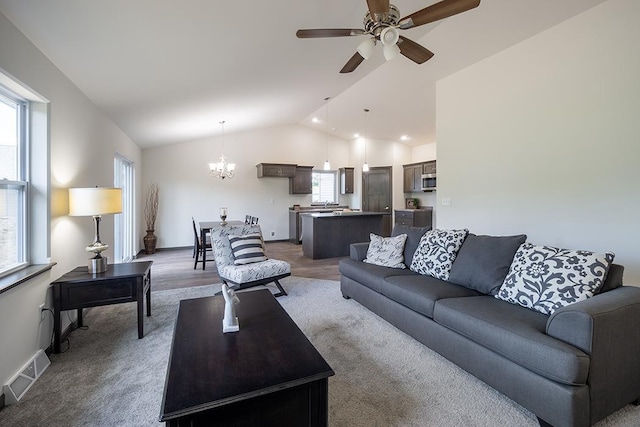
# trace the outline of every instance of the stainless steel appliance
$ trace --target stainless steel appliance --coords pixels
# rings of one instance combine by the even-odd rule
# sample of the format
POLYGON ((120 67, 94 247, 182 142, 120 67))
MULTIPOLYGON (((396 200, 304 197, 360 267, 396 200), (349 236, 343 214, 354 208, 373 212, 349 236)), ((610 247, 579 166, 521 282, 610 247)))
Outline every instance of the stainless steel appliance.
POLYGON ((422 174, 421 177, 421 187, 422 191, 435 191, 436 189, 436 176, 435 172, 430 174, 422 174))

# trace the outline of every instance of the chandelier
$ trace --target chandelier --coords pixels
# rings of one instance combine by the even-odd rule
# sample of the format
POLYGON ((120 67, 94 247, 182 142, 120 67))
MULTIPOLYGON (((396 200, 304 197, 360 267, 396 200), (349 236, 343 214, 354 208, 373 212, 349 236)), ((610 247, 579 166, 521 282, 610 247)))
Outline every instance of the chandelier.
POLYGON ((221 121, 220 123, 222 127, 222 151, 219 162, 215 163, 209 163, 210 175, 212 177, 216 177, 222 179, 228 178, 232 178, 234 174, 235 168, 235 163, 227 163, 226 159, 223 153, 224 149, 224 127, 225 121, 221 121))

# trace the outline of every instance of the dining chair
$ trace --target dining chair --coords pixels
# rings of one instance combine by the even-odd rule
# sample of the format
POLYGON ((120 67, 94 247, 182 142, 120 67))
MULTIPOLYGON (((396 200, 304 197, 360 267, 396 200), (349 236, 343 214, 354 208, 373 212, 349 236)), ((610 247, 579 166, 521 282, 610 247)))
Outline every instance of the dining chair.
POLYGON ((275 297, 288 295, 278 280, 291 275, 291 265, 285 261, 267 258, 264 248, 264 243, 260 227, 255 224, 245 224, 214 228, 211 232, 211 239, 214 256, 219 276, 223 283, 231 287, 235 290, 239 290, 272 283, 277 287, 279 292, 275 293, 275 297))
POLYGON ((195 221, 192 216, 192 222, 194 234, 195 250, 195 256, 194 269, 196 269, 199 262, 202 263, 202 269, 205 270, 205 264, 204 259, 205 259, 204 255, 205 251, 213 251, 209 234, 200 235, 196 226, 195 221), (203 259, 199 260, 201 255, 203 259))

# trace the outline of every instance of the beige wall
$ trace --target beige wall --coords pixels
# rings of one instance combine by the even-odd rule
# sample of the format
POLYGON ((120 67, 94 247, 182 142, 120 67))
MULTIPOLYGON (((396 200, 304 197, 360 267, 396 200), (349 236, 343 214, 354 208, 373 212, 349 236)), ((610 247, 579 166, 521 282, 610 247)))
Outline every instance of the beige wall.
POLYGON ((611 0, 506 50, 438 82, 437 91, 438 201, 449 197, 451 206, 439 206, 437 226, 445 228, 466 227, 475 233, 496 234, 526 233, 530 242, 569 248, 616 252, 616 262, 625 265, 626 284, 640 285, 640 224, 638 213, 640 209, 640 144, 638 138, 640 134, 640 53, 638 49, 640 4, 637 0, 611 0))
MULTIPOLYGON (((307 205, 311 204, 311 195, 289 195, 289 180, 285 178, 258 178, 255 165, 262 162, 289 163, 312 166, 317 170, 322 170, 326 155, 327 139, 325 134, 299 125, 292 125, 224 136, 225 154, 229 161, 235 162, 237 171, 232 179, 222 180, 208 176, 208 161, 217 161, 221 151, 222 137, 212 138, 174 145, 152 148, 143 150, 143 189, 147 188, 152 182, 158 184, 160 191, 159 215, 156 227, 159 247, 180 247, 193 245, 193 234, 191 223, 192 216, 197 220, 218 220, 220 206, 229 207, 229 219, 242 219, 248 214, 259 217, 265 240, 288 240, 288 209, 294 204, 307 205)), ((410 162, 411 149, 402 144, 390 141, 367 140, 367 159, 370 166, 393 166, 393 203, 395 207, 404 207, 404 195, 402 191, 402 164, 410 162)), ((334 170, 340 167, 355 167, 355 191, 353 195, 340 196, 339 203, 361 209, 362 167, 364 160, 364 145, 361 139, 346 141, 333 137, 329 141, 329 159, 334 170)), ((145 229, 142 222, 139 229, 145 229)))
MULTIPOLYGON (((159 247, 179 247, 193 245, 192 215, 197 221, 219 220, 219 207, 228 207, 229 219, 244 219, 245 215, 257 216, 266 240, 279 240, 288 239, 288 208, 295 204, 306 205, 311 204, 311 195, 289 195, 289 178, 257 178, 256 163, 289 163, 313 167, 322 171, 327 151, 327 138, 325 134, 297 125, 264 129, 249 132, 224 135, 224 153, 229 162, 237 163, 234 178, 222 180, 210 177, 208 173, 208 163, 218 161, 222 148, 222 138, 218 137, 143 150, 143 187, 145 191, 152 182, 159 186, 159 211, 156 229, 159 247)), ((348 157, 348 142, 332 137, 329 141, 329 159, 333 169, 350 165, 348 157)), ((349 197, 341 197, 341 203, 352 204, 349 197)), ((144 230, 144 222, 139 229, 144 230)))
MULTIPOLYGON (((108 119, 39 51, 18 31, 4 15, 0 14, 0 68, 16 78, 49 101, 50 177, 51 185, 50 259, 57 264, 51 271, 4 293, 0 294, 0 384, 4 384, 40 348, 46 348, 49 344, 52 327, 51 316, 46 316, 44 322, 39 323, 38 306, 43 303, 52 308, 50 282, 79 265, 84 265, 89 256, 83 248, 93 240, 93 226, 91 218, 79 217, 67 217, 66 212, 66 189, 70 187, 113 186, 113 156, 117 151, 133 161, 138 171, 140 166, 141 153, 138 147, 116 126, 108 119)), ((113 243, 113 217, 106 217, 101 226, 101 235, 106 243, 113 243)), ((38 230, 42 243, 47 241, 47 230, 38 230)), ((38 251, 45 254, 37 261, 45 261, 47 251, 38 251)), ((106 253, 110 257, 113 251, 109 249, 106 253)), ((70 311, 71 318, 75 318, 75 313, 70 311)), ((63 315, 64 325, 69 323, 63 315)))

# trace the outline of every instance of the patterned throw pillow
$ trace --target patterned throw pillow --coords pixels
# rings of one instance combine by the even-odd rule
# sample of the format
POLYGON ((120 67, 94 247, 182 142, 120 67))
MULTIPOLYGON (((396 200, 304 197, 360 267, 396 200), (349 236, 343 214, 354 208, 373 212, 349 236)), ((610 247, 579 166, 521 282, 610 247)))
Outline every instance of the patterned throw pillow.
POLYGON ((370 243, 367 251, 367 255, 363 262, 369 263, 381 266, 405 269, 406 267, 404 263, 404 249, 407 237, 407 234, 403 234, 393 237, 382 237, 372 233, 370 233, 370 243))
POLYGON ((240 265, 258 262, 267 260, 262 244, 262 239, 259 233, 251 234, 237 236, 229 235, 229 239, 234 259, 234 265, 240 265))
POLYGON ((540 246, 529 243, 523 243, 516 253, 507 275, 499 291, 495 297, 508 302, 516 304, 547 314, 551 314, 558 309, 588 298, 594 295, 604 283, 610 266, 614 258, 614 254, 609 252, 602 254, 594 253, 589 251, 569 250, 546 246, 540 246))
POLYGON ((410 266, 411 270, 420 274, 429 275, 442 280, 448 280, 452 265, 468 233, 468 229, 454 230, 443 230, 435 229, 425 233, 421 239, 410 266))

